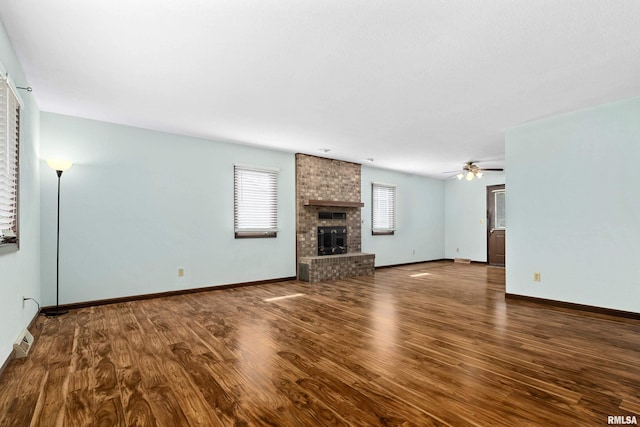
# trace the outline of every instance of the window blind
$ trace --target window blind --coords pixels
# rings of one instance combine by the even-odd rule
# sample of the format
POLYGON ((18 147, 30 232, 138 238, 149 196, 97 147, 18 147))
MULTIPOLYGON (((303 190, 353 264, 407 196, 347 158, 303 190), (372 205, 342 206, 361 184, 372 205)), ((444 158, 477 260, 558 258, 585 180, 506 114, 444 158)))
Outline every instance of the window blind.
POLYGON ((237 237, 275 237, 277 232, 277 189, 278 169, 272 169, 235 165, 234 170, 234 230, 237 237))
POLYGON ((396 228, 396 187, 393 185, 376 183, 372 183, 372 230, 373 234, 393 234, 396 228))
POLYGON ((3 76, 0 80, 0 230, 10 230, 17 235, 18 182, 18 162, 19 142, 20 108, 19 102, 10 86, 7 77, 3 76))
POLYGON ((506 219, 505 210, 506 194, 505 189, 501 191, 494 191, 495 198, 494 215, 495 215, 494 222, 494 227, 497 229, 506 229, 506 219))

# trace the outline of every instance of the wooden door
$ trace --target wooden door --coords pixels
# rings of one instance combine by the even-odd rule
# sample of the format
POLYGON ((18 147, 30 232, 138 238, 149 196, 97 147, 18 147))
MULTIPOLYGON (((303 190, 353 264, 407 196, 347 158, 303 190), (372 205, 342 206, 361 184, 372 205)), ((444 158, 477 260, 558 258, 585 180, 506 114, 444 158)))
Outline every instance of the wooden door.
POLYGON ((495 185, 493 186, 487 186, 487 259, 489 265, 498 266, 506 266, 506 253, 505 249, 506 231, 505 208, 506 194, 505 185, 495 185))

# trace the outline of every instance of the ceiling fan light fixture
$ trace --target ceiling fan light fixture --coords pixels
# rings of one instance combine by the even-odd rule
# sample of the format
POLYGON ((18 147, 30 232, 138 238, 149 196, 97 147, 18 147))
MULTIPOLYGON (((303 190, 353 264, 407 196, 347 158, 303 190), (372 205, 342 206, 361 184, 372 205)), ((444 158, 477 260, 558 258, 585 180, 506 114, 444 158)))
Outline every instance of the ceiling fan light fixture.
MULTIPOLYGON (((481 179, 484 175, 486 171, 504 171, 504 168, 481 168, 472 162, 468 162, 464 164, 462 170, 455 176, 460 180, 465 179, 470 182, 474 180, 474 178, 481 179)), ((454 172, 453 170, 449 172, 454 172)))

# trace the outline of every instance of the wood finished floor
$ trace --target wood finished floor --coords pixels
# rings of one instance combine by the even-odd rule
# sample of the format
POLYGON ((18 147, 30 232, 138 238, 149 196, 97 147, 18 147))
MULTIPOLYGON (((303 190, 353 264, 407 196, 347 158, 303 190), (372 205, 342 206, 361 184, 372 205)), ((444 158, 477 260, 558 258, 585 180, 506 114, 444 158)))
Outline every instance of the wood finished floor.
POLYGON ((55 318, 38 317, 37 341, 28 359, 11 361, 0 379, 0 426, 328 426, 332 425, 571 426, 607 425, 607 415, 640 415, 640 321, 584 314, 504 299, 504 270, 484 266, 436 262, 378 270, 374 276, 312 285, 300 282, 286 282, 72 310, 68 315, 55 318), (305 295, 271 302, 264 299, 298 293, 305 295))

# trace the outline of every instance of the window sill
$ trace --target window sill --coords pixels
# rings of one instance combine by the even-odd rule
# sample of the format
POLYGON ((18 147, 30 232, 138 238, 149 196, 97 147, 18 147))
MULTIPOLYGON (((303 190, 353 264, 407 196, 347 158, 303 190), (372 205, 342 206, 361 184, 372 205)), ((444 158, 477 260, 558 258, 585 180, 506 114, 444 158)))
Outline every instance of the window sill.
POLYGON ((237 239, 250 238, 276 238, 277 236, 277 232, 273 231, 274 232, 251 232, 247 231, 245 232, 235 232, 235 238, 237 239))
POLYGON ((376 236, 377 235, 394 235, 395 231, 394 230, 386 231, 373 231, 372 229, 372 235, 376 236))
POLYGON ((20 249, 18 243, 0 243, 0 255, 1 255, 9 253, 16 252, 20 249))

